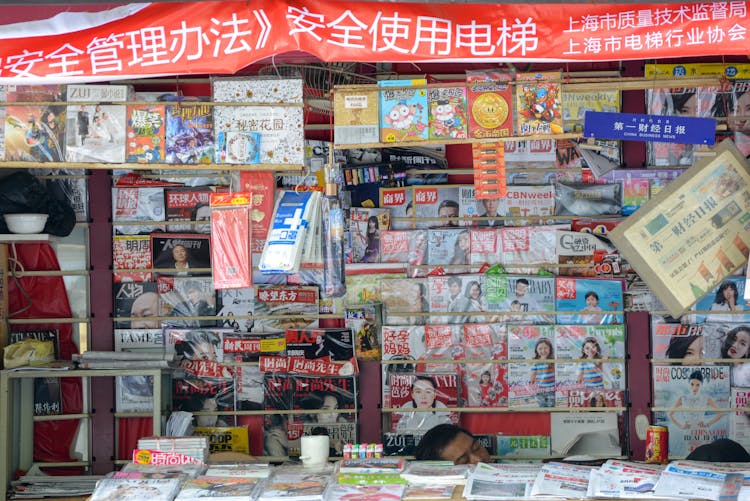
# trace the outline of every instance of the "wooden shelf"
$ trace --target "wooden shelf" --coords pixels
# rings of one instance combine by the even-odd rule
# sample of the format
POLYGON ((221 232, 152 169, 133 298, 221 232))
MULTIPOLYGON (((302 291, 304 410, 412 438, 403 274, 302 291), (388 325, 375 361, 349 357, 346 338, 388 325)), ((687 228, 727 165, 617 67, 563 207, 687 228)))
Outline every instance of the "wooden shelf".
POLYGON ((22 242, 26 243, 31 242, 46 242, 50 240, 50 234, 0 234, 0 243, 7 243, 22 242))
POLYGON ((334 149, 342 150, 347 149, 372 148, 378 148, 411 147, 441 145, 468 144, 477 144, 516 141, 547 140, 572 139, 583 138, 583 132, 570 132, 572 133, 552 134, 541 134, 526 136, 510 136, 494 138, 478 139, 455 139, 433 140, 406 141, 385 143, 381 142, 375 143, 371 143, 333 144, 334 149))
POLYGON ((168 171, 189 170, 198 172, 215 171, 303 171, 305 167, 299 164, 176 164, 154 163, 96 163, 74 162, 46 162, 42 163, 21 161, 6 161, 0 163, 0 168, 48 169, 77 169, 100 170, 129 170, 140 171, 163 170, 168 171))

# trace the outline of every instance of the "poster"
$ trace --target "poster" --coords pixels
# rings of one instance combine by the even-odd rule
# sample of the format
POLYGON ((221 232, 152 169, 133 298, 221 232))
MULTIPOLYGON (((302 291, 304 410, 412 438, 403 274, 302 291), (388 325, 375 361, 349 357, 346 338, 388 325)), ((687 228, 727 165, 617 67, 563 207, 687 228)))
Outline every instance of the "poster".
POLYGON ((746 262, 750 248, 750 191, 750 172, 743 156, 730 141, 726 140, 713 150, 717 155, 704 158, 689 169, 638 210, 638 218, 630 218, 609 232, 611 240, 676 319, 698 300, 746 262))

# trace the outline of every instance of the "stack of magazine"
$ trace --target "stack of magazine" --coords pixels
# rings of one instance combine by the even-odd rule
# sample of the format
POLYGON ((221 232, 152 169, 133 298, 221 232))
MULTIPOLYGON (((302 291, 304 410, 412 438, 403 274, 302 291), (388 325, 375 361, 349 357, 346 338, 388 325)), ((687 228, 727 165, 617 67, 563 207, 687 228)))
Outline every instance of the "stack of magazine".
POLYGON ((207 462, 209 455, 209 441, 207 436, 188 436, 186 437, 146 437, 138 439, 138 449, 176 453, 195 458, 204 463, 207 462))

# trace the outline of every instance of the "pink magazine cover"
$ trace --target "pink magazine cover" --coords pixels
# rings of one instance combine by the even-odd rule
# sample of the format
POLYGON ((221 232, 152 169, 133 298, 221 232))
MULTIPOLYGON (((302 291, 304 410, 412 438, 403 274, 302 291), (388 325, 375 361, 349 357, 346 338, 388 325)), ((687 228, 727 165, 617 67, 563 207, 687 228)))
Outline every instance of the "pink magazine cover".
POLYGON ((554 325, 509 325, 507 329, 508 335, 508 356, 510 360, 508 369, 509 407, 553 407, 555 398, 555 374, 554 363, 546 362, 555 358, 554 345, 554 325), (514 360, 528 360, 532 363, 513 362, 514 360))
POLYGON ((456 373, 434 374, 405 374, 391 373, 388 378, 390 394, 390 406, 401 410, 391 414, 391 423, 390 432, 413 433, 427 430, 439 424, 458 424, 458 412, 449 410, 456 407, 458 402, 458 393, 459 377, 456 373), (417 411, 413 409, 425 409, 425 411, 417 411))
MULTIPOLYGON (((507 364, 493 363, 468 363, 463 365, 463 382, 461 394, 461 406, 482 407, 508 407, 507 364)), ((463 328, 463 344, 465 352, 464 356, 468 360, 501 360, 507 358, 507 334, 505 324, 465 324, 463 328)))
POLYGON ((501 233, 501 228, 488 227, 484 228, 472 227, 470 230, 470 264, 473 271, 477 271, 483 267, 495 265, 500 263, 501 233))

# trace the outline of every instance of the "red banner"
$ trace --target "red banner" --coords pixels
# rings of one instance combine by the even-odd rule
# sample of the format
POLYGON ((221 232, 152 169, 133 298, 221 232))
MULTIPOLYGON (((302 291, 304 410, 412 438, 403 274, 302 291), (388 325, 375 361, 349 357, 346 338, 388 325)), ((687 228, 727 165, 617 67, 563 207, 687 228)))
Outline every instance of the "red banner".
POLYGON ((639 59, 716 55, 744 55, 749 52, 747 2, 660 4, 454 4, 357 2, 354 10, 351 2, 274 0, 263 2, 162 3, 125 6, 88 16, 65 14, 33 23, 0 27, 0 83, 42 83, 88 81, 175 74, 232 74, 251 63, 290 51, 305 51, 324 61, 412 62, 433 61, 582 61, 639 59))

